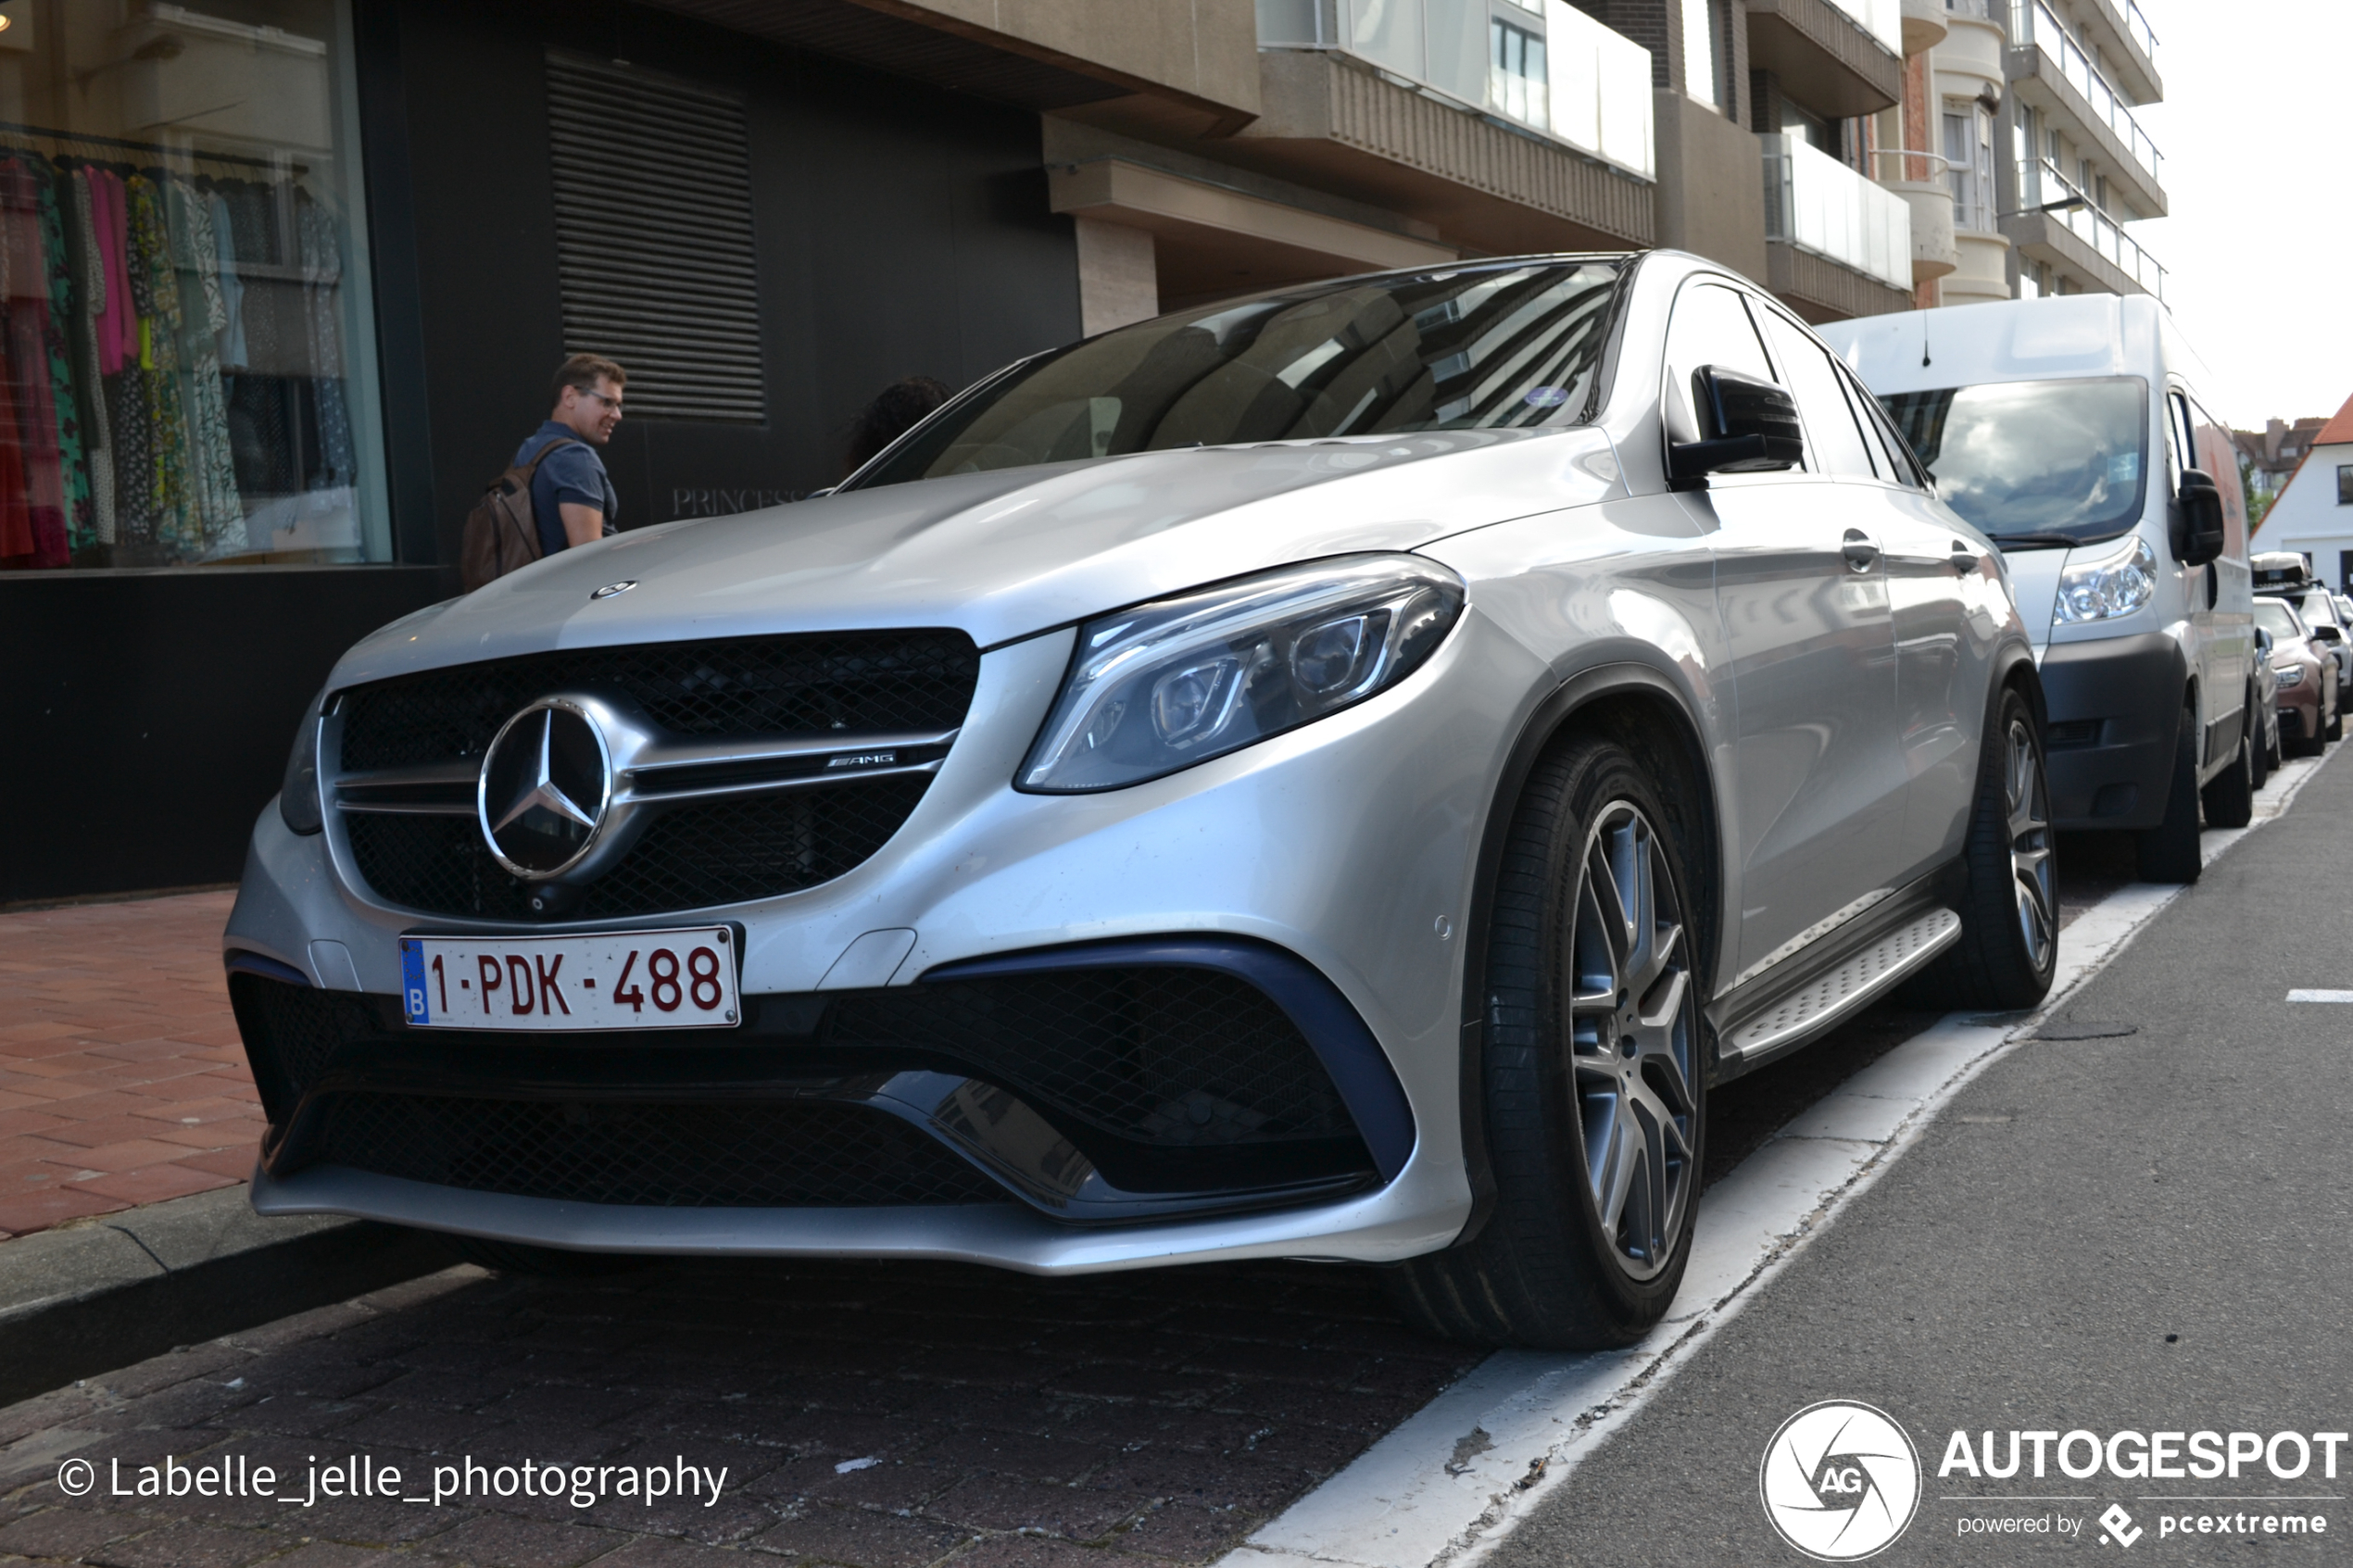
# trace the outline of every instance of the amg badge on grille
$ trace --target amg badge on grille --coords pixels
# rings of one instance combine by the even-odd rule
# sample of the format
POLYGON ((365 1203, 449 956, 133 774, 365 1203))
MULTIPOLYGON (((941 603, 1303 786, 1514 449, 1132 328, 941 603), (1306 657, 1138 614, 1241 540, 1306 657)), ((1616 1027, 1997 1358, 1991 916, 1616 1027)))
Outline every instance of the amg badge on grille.
POLYGON ((610 750, 601 730, 583 707, 563 697, 538 699, 507 722, 487 747, 478 786, 477 816, 485 839, 498 861, 516 875, 542 879, 566 870, 585 856, 608 810, 614 783, 610 750))

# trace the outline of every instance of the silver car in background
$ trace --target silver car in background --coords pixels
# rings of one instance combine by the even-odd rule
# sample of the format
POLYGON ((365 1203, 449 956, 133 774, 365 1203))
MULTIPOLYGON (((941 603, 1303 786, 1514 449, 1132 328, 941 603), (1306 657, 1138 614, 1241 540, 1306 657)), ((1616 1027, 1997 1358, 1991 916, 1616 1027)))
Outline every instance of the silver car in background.
POLYGON ((1800 1046, 1900 983, 1979 1007, 2026 1007, 2050 985, 2057 935, 2037 678, 1997 552, 1935 498, 1878 406, 1801 323, 1753 286, 1685 255, 1495 260, 1321 284, 1163 317, 1025 361, 970 389, 828 496, 779 510, 647 529, 573 550, 383 629, 345 656, 297 739, 280 801, 260 819, 226 943, 233 997, 271 1123, 252 1192, 263 1213, 346 1212, 446 1232, 470 1257, 521 1269, 598 1253, 928 1256, 1057 1273, 1220 1259, 1304 1257, 1387 1264, 1402 1310, 1429 1331, 1499 1344, 1627 1344, 1665 1313, 1689 1253, 1711 1087, 1800 1046))

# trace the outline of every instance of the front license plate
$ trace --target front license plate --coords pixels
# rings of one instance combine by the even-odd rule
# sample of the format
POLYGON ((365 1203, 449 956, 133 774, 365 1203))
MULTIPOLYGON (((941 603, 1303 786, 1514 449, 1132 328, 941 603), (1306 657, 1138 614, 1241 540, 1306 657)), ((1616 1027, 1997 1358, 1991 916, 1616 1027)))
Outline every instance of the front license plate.
POLYGON ((402 938, 404 1007, 410 1026, 528 1031, 575 1031, 735 1026, 739 1017, 736 935, 725 927, 542 938, 402 938))

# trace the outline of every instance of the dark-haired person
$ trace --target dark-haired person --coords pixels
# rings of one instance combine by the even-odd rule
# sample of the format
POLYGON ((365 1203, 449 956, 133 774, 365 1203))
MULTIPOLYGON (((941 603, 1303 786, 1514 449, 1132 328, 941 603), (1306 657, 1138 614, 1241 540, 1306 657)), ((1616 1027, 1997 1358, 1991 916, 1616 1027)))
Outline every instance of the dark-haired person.
POLYGON ((847 477, 945 403, 952 395, 950 387, 927 376, 909 376, 890 384, 874 398, 852 420, 846 446, 843 477, 847 477))
POLYGON ((606 445, 622 418, 626 370, 612 359, 577 353, 565 359, 552 381, 554 407, 547 421, 521 445, 514 460, 518 466, 540 459, 532 483, 533 514, 544 556, 614 533, 618 496, 597 449, 606 445))

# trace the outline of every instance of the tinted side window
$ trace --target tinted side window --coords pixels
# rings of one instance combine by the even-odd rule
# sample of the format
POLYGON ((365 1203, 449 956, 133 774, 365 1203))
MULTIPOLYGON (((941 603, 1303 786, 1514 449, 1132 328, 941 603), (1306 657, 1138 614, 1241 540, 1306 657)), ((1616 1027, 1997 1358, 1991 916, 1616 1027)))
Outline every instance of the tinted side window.
POLYGON ((1704 438, 1695 411, 1692 374, 1702 367, 1714 366, 1768 382, 1779 381, 1741 296, 1731 289, 1709 282, 1687 283, 1677 300, 1667 334, 1663 408, 1669 441, 1687 442, 1704 438))
POLYGON ((1767 310, 1766 316, 1775 349, 1789 373, 1789 382, 1806 429, 1817 471, 1866 478, 1880 477, 1829 355, 1799 328, 1777 313, 1767 310))

